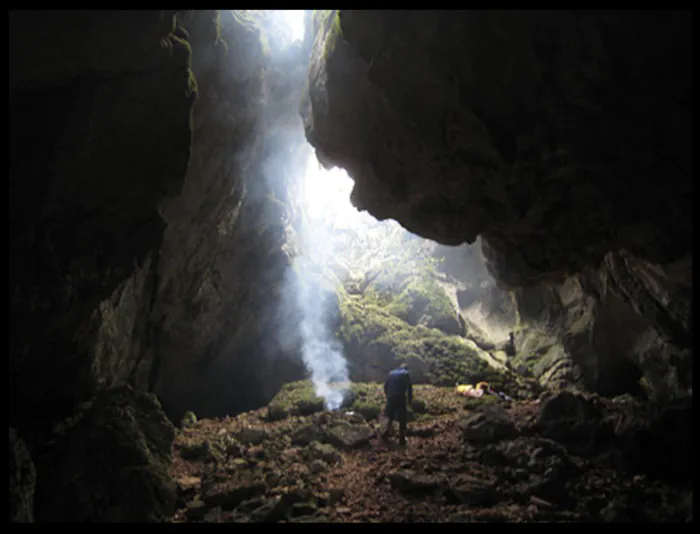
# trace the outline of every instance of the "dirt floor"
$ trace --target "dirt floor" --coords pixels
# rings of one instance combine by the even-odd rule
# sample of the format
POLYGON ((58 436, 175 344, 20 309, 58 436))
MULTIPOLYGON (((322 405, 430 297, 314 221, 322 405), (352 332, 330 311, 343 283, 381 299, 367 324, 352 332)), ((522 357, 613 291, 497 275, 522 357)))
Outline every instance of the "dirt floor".
POLYGON ((317 413, 270 422, 265 408, 221 420, 201 420, 181 430, 176 439, 172 474, 178 485, 179 498, 173 522, 485 522, 562 521, 567 522, 692 521, 692 480, 663 480, 672 470, 645 469, 644 459, 648 454, 635 443, 635 432, 650 432, 648 423, 639 423, 642 407, 576 396, 502 404, 466 405, 450 388, 420 387, 416 393, 434 413, 425 413, 409 423, 408 444, 386 443, 378 437, 379 421, 343 411, 317 413))

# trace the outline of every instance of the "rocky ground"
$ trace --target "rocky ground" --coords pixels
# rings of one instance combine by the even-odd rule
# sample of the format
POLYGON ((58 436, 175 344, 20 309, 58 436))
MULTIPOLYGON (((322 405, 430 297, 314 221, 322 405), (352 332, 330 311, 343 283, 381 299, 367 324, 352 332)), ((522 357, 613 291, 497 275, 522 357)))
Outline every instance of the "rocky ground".
POLYGON ((564 391, 533 400, 505 404, 461 400, 448 388, 418 386, 413 415, 406 447, 387 444, 378 439, 379 420, 350 411, 274 414, 266 408, 230 418, 184 422, 176 438, 172 474, 178 485, 179 497, 173 522, 530 522, 534 521, 595 522, 655 521, 692 522, 692 399, 656 407, 627 398, 601 399, 564 391))

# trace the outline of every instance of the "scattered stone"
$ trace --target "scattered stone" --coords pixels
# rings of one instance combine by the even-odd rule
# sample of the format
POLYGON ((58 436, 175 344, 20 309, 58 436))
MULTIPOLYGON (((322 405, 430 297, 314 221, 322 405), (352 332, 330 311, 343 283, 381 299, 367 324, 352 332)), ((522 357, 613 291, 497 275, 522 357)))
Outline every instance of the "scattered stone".
POLYGON ((263 497, 255 497, 255 498, 244 501, 238 506, 238 511, 245 512, 251 512, 265 505, 268 501, 263 497))
POLYGON ((277 485, 280 479, 280 477, 279 473, 273 472, 269 472, 264 475, 264 479, 267 486, 271 488, 277 485))
POLYGON ((438 476, 421 474, 409 469, 402 469, 391 474, 389 477, 390 484, 392 488, 402 493, 411 494, 427 494, 431 493, 439 488, 442 481, 438 476))
POLYGON ((203 520, 208 510, 209 509, 205 503, 200 500, 196 500, 188 505, 186 515, 188 520, 195 521, 203 520))
POLYGON ((204 493, 203 498, 204 503, 210 507, 220 506, 224 509, 229 510, 234 508, 244 501, 263 494, 267 488, 264 482, 258 480, 250 473, 240 473, 235 477, 227 480, 227 481, 215 484, 204 493))
POLYGON ((323 399, 303 399, 296 402, 296 407, 299 414, 303 416, 313 415, 315 413, 324 411, 325 407, 325 403, 323 399))
POLYGON ((407 435, 411 436, 424 437, 431 437, 435 435, 435 427, 420 427, 416 428, 408 427, 407 430, 407 435))
POLYGON ((413 399, 412 404, 411 402, 411 407, 414 412, 420 414, 426 413, 427 409, 426 408, 426 403, 424 400, 418 399, 413 399))
POLYGON ((340 409, 348 409, 352 407, 357 398, 357 394, 353 390, 349 389, 344 391, 343 399, 340 406, 340 409))
POLYGON ((313 514, 317 511, 317 507, 314 503, 310 502, 297 502, 292 505, 291 510, 291 516, 296 517, 305 516, 313 514))
POLYGON ((241 444, 233 438, 229 437, 225 442, 225 450, 228 456, 233 457, 239 457, 243 454, 243 450, 241 444))
POLYGON ((469 475, 459 475, 449 481, 447 496, 450 501, 460 504, 466 504, 472 506, 492 506, 500 500, 499 495, 495 488, 495 481, 481 478, 469 475))
POLYGON ((237 439, 241 444, 248 445, 258 445, 262 443, 267 439, 268 435, 267 431, 263 428, 253 427, 245 427, 236 435, 237 439))
POLYGON ((318 458, 331 465, 339 463, 342 459, 341 454, 332 445, 319 442, 320 441, 312 441, 309 446, 309 451, 313 458, 318 458))
POLYGON ((375 433, 368 425, 359 425, 341 424, 344 422, 338 422, 325 429, 325 434, 328 442, 340 449, 347 450, 351 450, 361 448, 368 445, 375 433))
POLYGON ((179 492, 182 494, 190 493, 201 487, 202 480, 200 477, 190 476, 183 476, 176 481, 178 488, 179 492))
POLYGON ((308 445, 313 441, 324 441, 325 438, 323 430, 317 425, 313 424, 309 424, 301 427, 294 432, 291 441, 293 445, 304 446, 308 445))
POLYGON ((209 441, 205 440, 204 441, 187 443, 181 445, 179 451, 182 458, 186 460, 204 460, 210 455, 211 449, 209 441))
POLYGON ((309 465, 309 471, 313 474, 319 474, 328 470, 329 466, 327 463, 320 459, 314 459, 309 465))
POLYGON ((203 518, 205 522, 213 523, 217 523, 221 521, 222 511, 221 507, 218 506, 211 509, 206 512, 203 518))
POLYGON ((181 419, 180 424, 180 428, 185 429, 183 428, 188 428, 194 426, 197 422, 197 418, 194 412, 190 411, 186 411, 181 419))
POLYGON ((294 504, 307 501, 311 498, 311 493, 307 490, 300 488, 295 488, 280 496, 276 500, 256 511, 255 516, 257 521, 264 522, 277 522, 283 520, 294 504))
POLYGON ((275 403, 268 405, 267 418, 268 421, 273 422, 283 420, 288 417, 288 413, 284 406, 275 403))
POLYGON ((256 460, 264 460, 267 456, 264 446, 253 446, 255 447, 250 447, 247 451, 246 455, 249 459, 256 460))
POLYGON ((333 506, 341 501, 345 495, 345 490, 342 488, 329 488, 328 491, 328 505, 333 506))
POLYGON ((548 423, 562 419, 572 419, 580 421, 596 419, 600 416, 600 411, 592 400, 580 393, 567 390, 562 390, 544 398, 541 403, 537 424, 539 425, 548 423))
POLYGON ((518 434, 516 427, 510 420, 506 411, 499 406, 487 405, 469 414, 461 421, 460 426, 463 436, 467 440, 471 442, 490 442, 515 438, 518 434))
POLYGON ((381 406, 377 404, 365 402, 358 402, 355 406, 355 411, 363 417, 363 422, 370 421, 377 418, 381 412, 381 406))

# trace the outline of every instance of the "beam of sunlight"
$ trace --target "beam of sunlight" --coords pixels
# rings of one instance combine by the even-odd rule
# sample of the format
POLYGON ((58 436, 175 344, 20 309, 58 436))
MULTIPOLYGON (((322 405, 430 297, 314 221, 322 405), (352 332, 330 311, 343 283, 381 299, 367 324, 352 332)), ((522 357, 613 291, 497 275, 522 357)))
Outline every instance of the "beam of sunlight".
POLYGON ((289 42, 294 42, 298 40, 303 40, 305 32, 305 14, 304 10, 271 10, 270 13, 272 14, 275 24, 285 35, 289 42))

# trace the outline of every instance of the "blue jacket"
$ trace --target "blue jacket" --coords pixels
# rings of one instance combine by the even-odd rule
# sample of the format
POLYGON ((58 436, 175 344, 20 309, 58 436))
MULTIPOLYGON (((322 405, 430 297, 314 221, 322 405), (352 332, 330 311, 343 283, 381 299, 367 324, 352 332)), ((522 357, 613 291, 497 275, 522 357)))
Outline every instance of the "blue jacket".
POLYGON ((384 391, 387 398, 398 397, 405 398, 406 394, 408 397, 408 402, 412 403, 412 382, 410 374, 407 369, 395 369, 389 373, 388 377, 384 385, 384 391))

